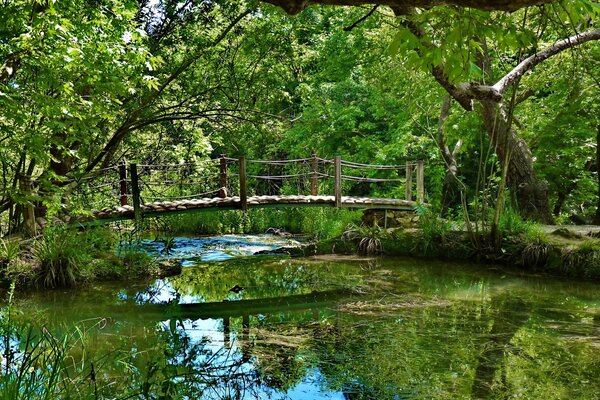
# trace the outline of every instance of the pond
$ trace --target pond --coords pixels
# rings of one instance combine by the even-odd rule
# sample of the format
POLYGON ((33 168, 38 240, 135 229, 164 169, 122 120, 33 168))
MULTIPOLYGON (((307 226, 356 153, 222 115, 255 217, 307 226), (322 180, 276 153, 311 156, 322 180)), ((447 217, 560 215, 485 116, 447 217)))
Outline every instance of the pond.
POLYGON ((355 399, 538 398, 599 399, 600 384, 600 285, 533 275, 525 275, 488 266, 403 258, 314 257, 293 259, 280 256, 243 256, 255 251, 272 249, 278 244, 259 238, 175 238, 167 255, 160 244, 146 242, 146 248, 158 256, 182 258, 186 265, 179 277, 132 284, 115 283, 97 284, 84 289, 20 293, 13 299, 14 319, 42 324, 56 338, 77 336, 80 344, 70 348, 72 363, 87 377, 93 364, 94 394, 106 398, 283 399, 355 399))

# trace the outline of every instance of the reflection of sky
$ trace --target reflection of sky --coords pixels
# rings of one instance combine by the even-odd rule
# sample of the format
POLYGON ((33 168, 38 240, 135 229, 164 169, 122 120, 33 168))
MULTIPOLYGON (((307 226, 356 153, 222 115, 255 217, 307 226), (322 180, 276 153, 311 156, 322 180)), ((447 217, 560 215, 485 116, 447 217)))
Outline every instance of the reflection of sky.
MULTIPOLYGON (((193 266, 200 262, 222 261, 241 256, 248 256, 263 251, 270 251, 286 246, 299 245, 296 241, 269 235, 229 235, 216 237, 175 237, 168 255, 164 250, 165 240, 156 241, 148 239, 141 242, 141 247, 151 254, 163 259, 175 259, 181 262, 184 267, 193 266)), ((207 353, 201 352, 199 357, 211 360, 211 366, 224 366, 233 361, 240 361, 243 353, 236 329, 232 329, 228 337, 225 335, 223 319, 201 319, 193 320, 177 321, 177 329, 182 329, 194 344, 204 343, 207 353)), ((275 399, 312 400, 331 400, 344 399, 342 392, 327 392, 323 388, 323 378, 318 368, 309 368, 298 384, 286 392, 277 391, 263 384, 256 386, 253 391, 246 392, 243 400, 271 398, 275 399)), ((181 304, 204 301, 197 296, 179 295, 168 280, 155 280, 151 290, 138 293, 136 299, 138 303, 169 303, 175 301, 181 304)), ((237 371, 253 376, 256 360, 251 359, 241 364, 237 371)), ((162 321, 163 328, 169 331, 172 320, 162 321)), ((251 318, 261 319, 263 315, 256 315, 251 318)), ((221 368, 224 376, 227 372, 227 368, 221 368)), ((239 297, 233 293, 231 297, 239 297)))
POLYGON ((272 251, 281 247, 298 245, 297 241, 270 235, 227 235, 215 237, 174 237, 169 252, 165 251, 165 239, 156 240, 146 239, 141 241, 141 247, 153 255, 157 256, 161 259, 176 259, 180 261, 184 267, 193 266, 200 262, 221 261, 227 260, 235 257, 252 255, 262 251, 272 251))
MULTIPOLYGON (((205 353, 201 353, 200 357, 211 360, 211 366, 223 366, 221 371, 223 378, 221 382, 226 386, 228 369, 224 366, 240 360, 243 355, 243 350, 241 346, 241 342, 237 340, 237 330, 231 329, 230 338, 226 338, 223 328, 223 319, 200 319, 195 321, 187 320, 178 323, 178 327, 183 330, 193 343, 206 343, 204 349, 209 351, 205 353)), ((346 400, 342 392, 323 392, 324 379, 318 368, 311 368, 306 371, 299 383, 285 392, 275 390, 263 384, 254 386, 252 391, 248 391, 240 400, 280 399, 301 400, 346 400)), ((252 375, 255 360, 251 359, 249 361, 242 363, 236 371, 252 375)), ((162 322, 163 329, 168 330, 170 325, 170 319, 162 322)), ((214 392, 220 392, 217 388, 214 392)))

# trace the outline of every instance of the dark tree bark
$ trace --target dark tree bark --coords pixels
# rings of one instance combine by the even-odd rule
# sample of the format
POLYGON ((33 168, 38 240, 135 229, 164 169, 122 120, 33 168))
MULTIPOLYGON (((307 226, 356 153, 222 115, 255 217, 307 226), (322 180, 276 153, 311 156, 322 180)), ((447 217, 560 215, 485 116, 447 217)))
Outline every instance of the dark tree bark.
POLYGON ((593 222, 596 225, 600 225, 600 124, 597 125, 596 148, 596 165, 598 184, 598 191, 597 208, 595 216, 593 222))
POLYGON ((297 14, 309 6, 314 5, 325 5, 358 6, 369 4, 383 5, 398 9, 410 7, 425 8, 430 8, 442 5, 450 5, 462 7, 466 7, 492 11, 515 11, 521 8, 553 2, 555 0, 262 0, 262 1, 273 4, 282 8, 288 13, 293 15, 297 14))
POLYGON ((519 138, 507 119, 508 117, 497 103, 490 101, 481 101, 481 108, 484 125, 499 160, 509 159, 507 175, 508 186, 515 194, 518 208, 522 217, 545 223, 552 223, 553 220, 548 201, 548 191, 547 184, 538 178, 533 167, 533 158, 529 147, 525 141, 519 138))
POLYGON ((442 194, 442 215, 445 215, 455 199, 458 198, 458 193, 460 192, 459 170, 458 164, 456 159, 456 155, 462 145, 461 139, 456 144, 452 152, 447 143, 444 133, 443 126, 450 113, 452 98, 449 94, 445 98, 442 106, 438 123, 438 128, 435 139, 436 143, 444 161, 446 168, 446 172, 443 185, 442 194))

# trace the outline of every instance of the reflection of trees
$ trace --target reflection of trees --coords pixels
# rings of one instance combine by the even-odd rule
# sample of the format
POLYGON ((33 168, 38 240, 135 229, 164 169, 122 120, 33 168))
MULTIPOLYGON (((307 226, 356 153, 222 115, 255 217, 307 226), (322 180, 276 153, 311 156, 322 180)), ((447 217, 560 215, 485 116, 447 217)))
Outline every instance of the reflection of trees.
POLYGON ((182 295, 192 296, 207 301, 221 301, 225 299, 245 299, 274 297, 306 293, 344 287, 354 287, 361 281, 361 270, 358 264, 354 263, 329 265, 325 264, 304 263, 296 260, 279 260, 257 264, 256 260, 237 259, 226 262, 211 264, 196 268, 185 268, 180 276, 170 280, 173 287, 182 295), (239 295, 232 294, 230 290, 235 284, 245 288, 239 295))
MULTIPOLYGON (((72 350, 69 355, 81 365, 93 359, 99 392, 104 397, 127 394, 199 398, 265 398, 265 392, 277 398, 318 368, 326 390, 341 391, 349 399, 392 398, 396 396, 418 398, 499 398, 522 395, 526 398, 557 397, 591 399, 600 391, 600 347, 594 347, 590 337, 600 335, 599 323, 585 307, 596 298, 587 290, 578 291, 556 284, 529 285, 510 277, 501 281, 482 278, 482 274, 454 272, 419 266, 396 271, 390 266, 361 269, 358 263, 318 263, 301 260, 282 260, 275 263, 218 264, 206 269, 189 269, 172 283, 182 293, 220 301, 228 296, 232 284, 244 285, 243 300, 195 305, 155 304, 163 289, 159 284, 121 289, 117 286, 77 293, 49 292, 42 301, 62 312, 44 314, 40 321, 60 321, 71 328, 74 321, 101 315, 113 317, 95 333, 88 333, 88 346, 72 350), (232 345, 221 348, 188 330, 190 320, 231 318, 219 329, 230 330, 232 345), (310 302, 313 291, 358 285, 364 285, 366 293, 340 302, 338 298, 310 302), (157 331, 155 322, 172 320, 157 331), (270 304, 261 304, 265 296, 270 304)), ((35 309, 37 302, 20 305, 24 310, 35 309)), ((54 332, 70 329, 53 324, 54 332)))
POLYGON ((495 384, 497 373, 504 363, 512 340, 516 333, 529 319, 529 307, 524 300, 509 294, 493 296, 491 301, 493 312, 493 325, 488 335, 482 337, 490 339, 483 343, 483 349, 477 358, 475 374, 471 394, 474 399, 488 399, 495 393, 502 391, 506 383, 506 368, 504 368, 504 374, 499 384, 495 384))

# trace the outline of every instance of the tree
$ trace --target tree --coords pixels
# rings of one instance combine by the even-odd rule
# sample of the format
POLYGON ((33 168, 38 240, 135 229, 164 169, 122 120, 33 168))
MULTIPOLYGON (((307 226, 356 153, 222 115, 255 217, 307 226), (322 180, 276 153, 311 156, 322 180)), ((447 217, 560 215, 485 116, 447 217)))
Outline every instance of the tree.
POLYGON ((281 7, 290 14, 296 14, 302 11, 308 6, 316 4, 329 5, 359 6, 367 4, 372 4, 383 5, 398 9, 403 9, 415 7, 422 8, 429 8, 441 5, 452 5, 462 7, 469 7, 487 10, 514 11, 524 7, 553 2, 553 0, 456 0, 380 0, 376 1, 370 0, 261 0, 281 7))

